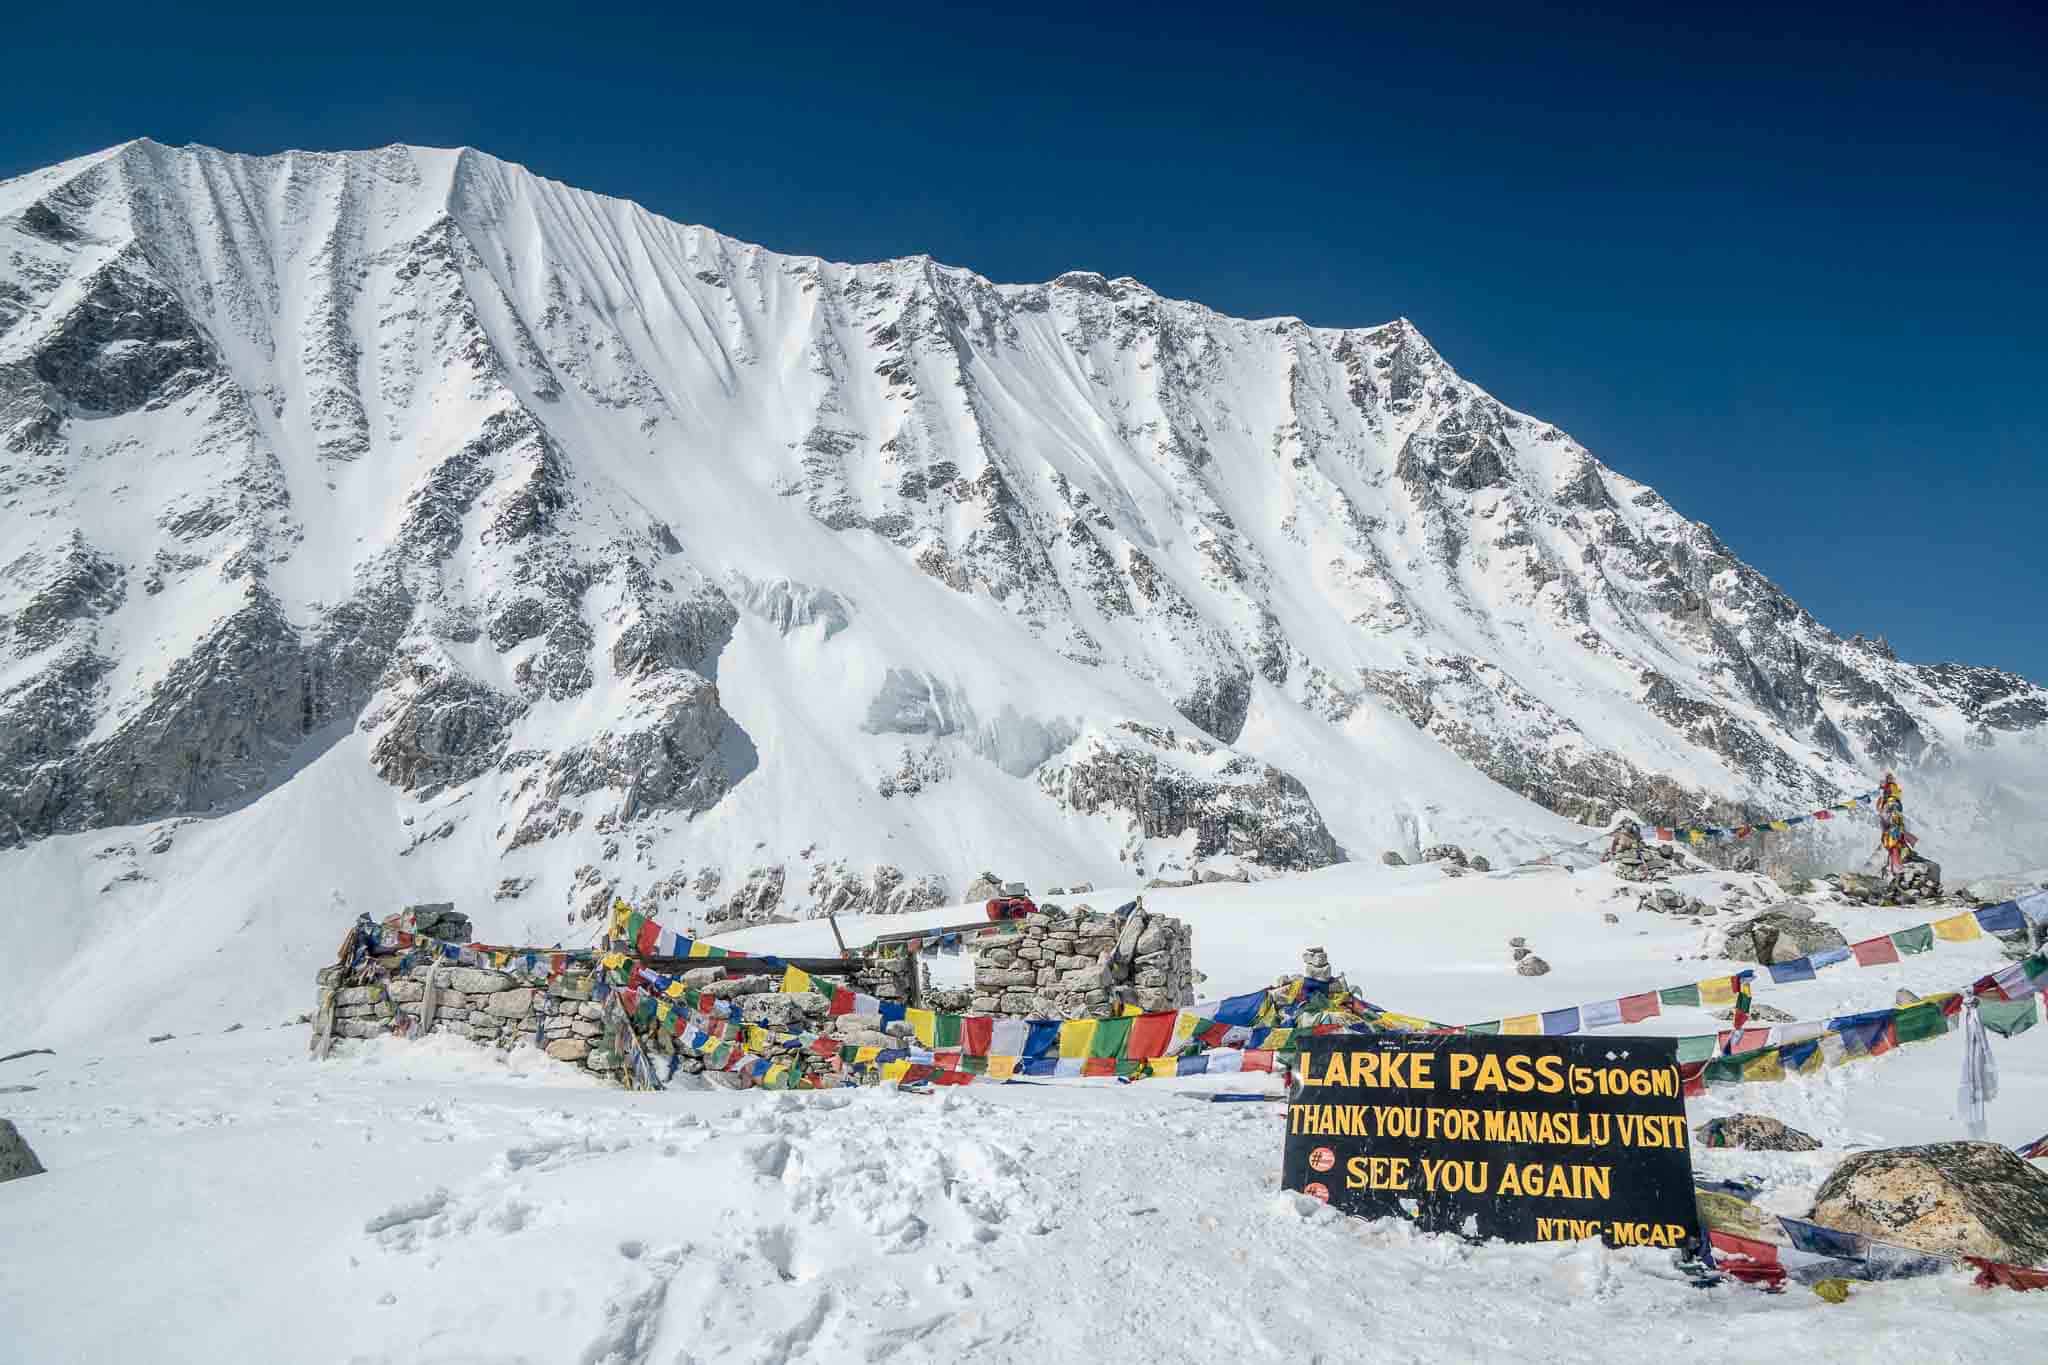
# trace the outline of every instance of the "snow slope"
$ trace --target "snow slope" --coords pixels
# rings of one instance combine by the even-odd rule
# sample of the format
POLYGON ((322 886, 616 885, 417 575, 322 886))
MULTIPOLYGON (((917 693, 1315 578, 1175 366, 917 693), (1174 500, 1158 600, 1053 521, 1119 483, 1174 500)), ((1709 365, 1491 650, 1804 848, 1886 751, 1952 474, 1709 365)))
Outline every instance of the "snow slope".
MULTIPOLYGON (((1505 863, 1562 846, 1623 804, 1653 819, 1779 815, 1905 772, 1910 813, 1953 872, 2034 864, 2048 792, 2048 692, 1996 669, 1902 664, 1879 642, 1837 638, 1660 496, 1460 378, 1408 321, 1345 330, 1231 317, 1088 272, 1008 286, 921 257, 855 266, 775 253, 552 182, 467 148, 244 156, 139 141, 0 184, 0 870, 13 890, 0 1025, 86 1029, 81 983, 179 1019, 280 962, 310 972, 350 914, 453 898, 492 940, 579 941, 617 893, 683 924, 944 904, 986 866, 1033 883, 1138 883, 1208 862, 1285 873, 1453 841, 1505 863)), ((1821 849, 1779 844, 1789 857, 1861 860, 1868 829, 1821 849)))
MULTIPOLYGON (((1661 1253, 1560 1245, 1480 1247, 1352 1221, 1277 1191, 1282 1140, 1277 1106, 1193 1103, 1211 1091, 1278 1087, 1272 1076, 974 1086, 945 1094, 613 1092, 522 1051, 505 1060, 446 1040, 355 1044, 327 1064, 305 1060, 306 1033, 236 1005, 153 1047, 124 1027, 0 1066, 0 1112, 27 1131, 51 1173, 0 1187, 0 1357, 41 1363, 109 1359, 146 1331, 161 1359, 509 1360, 610 1362, 1121 1359, 1342 1360, 1367 1340, 1387 1360, 1634 1360, 1796 1340, 1803 1359, 1973 1361, 2009 1356, 2039 1315, 2025 1295, 1975 1290, 1963 1275, 1862 1286, 1839 1308, 1806 1293, 1690 1288, 1661 1253)), ((1191 920, 1206 991, 1259 986, 1313 941, 1381 1004, 1458 1019, 1553 1007, 1696 979, 1728 964, 1701 956, 1701 930, 1633 909, 1602 870, 1444 879, 1438 870, 1351 865, 1279 881, 1152 894, 1147 902, 1191 920), (1515 976, 1504 944, 1522 934, 1556 965, 1548 978, 1515 976)), ((1817 1153, 1694 1152, 1700 1175, 1758 1180, 1766 1208, 1798 1215, 1846 1149, 1959 1136, 1951 1108, 1961 1052, 1953 1035, 1813 1077, 1719 1089, 1687 1103, 1691 1122, 1738 1110, 1778 1115, 1828 1144, 1817 1153)), ((1969 981, 1997 957, 1982 943, 1952 945, 1886 968, 1841 968, 1758 997, 1807 1018, 1969 981)), ((2048 1127, 2048 1028, 1993 1043, 2002 1078, 1990 1136, 2018 1143, 2048 1127)), ((815 923, 750 928, 734 940, 755 950, 819 946, 815 923)), ((1825 911, 1854 938, 1900 927, 1912 912, 1825 911)), ((1704 1014, 1652 1021, 1667 1032, 1713 1026, 1704 1014)), ((1742 875, 1681 883, 1714 899, 1742 875)))

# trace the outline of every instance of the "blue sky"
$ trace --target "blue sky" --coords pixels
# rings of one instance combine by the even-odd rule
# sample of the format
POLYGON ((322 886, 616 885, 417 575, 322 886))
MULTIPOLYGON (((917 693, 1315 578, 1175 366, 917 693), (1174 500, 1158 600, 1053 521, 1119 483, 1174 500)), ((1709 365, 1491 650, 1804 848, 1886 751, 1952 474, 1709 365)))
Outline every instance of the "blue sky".
POLYGON ((471 144, 553 176, 780 249, 857 260, 923 251, 1007 282, 1089 267, 1233 313, 1351 326, 1410 316, 1460 370, 1512 405, 1561 424, 1617 469, 1653 484, 1839 631, 1887 634, 1905 658, 1999 664, 2048 682, 2048 339, 2048 22, 2016 5, 1947 10, 1716 7, 1674 20, 1647 7, 1475 7, 1437 18, 1377 7, 1139 6, 964 15, 920 7, 676 7, 579 15, 570 6, 352 6, 333 12, 111 4, 10 14, 0 96, 0 176, 142 135, 246 150, 471 144))

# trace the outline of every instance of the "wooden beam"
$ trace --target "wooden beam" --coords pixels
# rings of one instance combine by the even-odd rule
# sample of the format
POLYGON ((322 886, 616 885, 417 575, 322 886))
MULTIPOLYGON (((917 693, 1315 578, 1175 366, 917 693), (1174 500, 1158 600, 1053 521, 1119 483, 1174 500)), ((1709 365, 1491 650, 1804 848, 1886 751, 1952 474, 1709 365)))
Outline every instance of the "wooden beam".
MULTIPOLYGON (((758 958, 732 957, 714 959, 702 958, 646 957, 637 960, 652 970, 665 975, 678 975, 687 971, 716 967, 737 975, 779 974, 783 968, 763 965, 758 958)), ((872 964, 868 957, 778 957, 781 963, 814 975, 847 976, 866 969, 872 964)))

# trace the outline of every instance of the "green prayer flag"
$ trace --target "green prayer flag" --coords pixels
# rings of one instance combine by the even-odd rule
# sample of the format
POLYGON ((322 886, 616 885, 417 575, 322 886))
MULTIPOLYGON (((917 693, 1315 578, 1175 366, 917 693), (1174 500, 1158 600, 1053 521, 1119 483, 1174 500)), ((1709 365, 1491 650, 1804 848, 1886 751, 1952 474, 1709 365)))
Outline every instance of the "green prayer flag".
POLYGON ((1697 983, 1660 990, 1659 995, 1661 1005, 1679 1007, 1698 1007, 1702 1004, 1697 983))
POLYGON ((1897 1011, 1895 1018, 1895 1036, 1898 1043, 1903 1044, 1940 1036, 1947 1032, 1947 1022, 1939 1004, 1934 1002, 1924 1002, 1897 1011))
POLYGON ((1986 1029, 2003 1037, 2013 1037, 2033 1027, 2038 1021, 2035 997, 2030 996, 2019 1001, 2007 1002, 1980 1000, 1979 1014, 1986 1029))
POLYGON ((1142 1059, 1131 1059, 1126 1058, 1116 1060, 1116 1074, 1121 1077, 1135 1078, 1146 1073, 1146 1062, 1142 1059))
POLYGON ((1931 950, 1934 940, 1932 925, 1923 924, 1889 935, 1890 941, 1901 954, 1917 954, 1931 950))
POLYGON ((1683 1036, 1678 1041, 1677 1060, 1681 1063, 1704 1061, 1712 1056, 1718 1041, 1716 1034, 1683 1036))
POLYGON ((1120 1018, 1104 1019, 1097 1022, 1091 1041, 1089 1056, 1096 1058, 1115 1058, 1123 1056, 1134 1019, 1128 1015, 1120 1018))
POLYGON ((963 1072, 974 1074, 985 1074, 988 1067, 988 1058, 984 1056, 968 1055, 962 1055, 959 1068, 963 1072))
POLYGON ((1716 1058, 1708 1062, 1703 1074, 1706 1082, 1738 1082, 1742 1080, 1747 1057, 1737 1056, 1716 1058))
POLYGON ((961 1044, 962 1016, 948 1013, 942 1013, 935 1015, 932 1050, 950 1050, 959 1048, 961 1044))
POLYGON ((1498 1019, 1475 1024, 1467 1025, 1464 1031, 1469 1034, 1480 1035, 1499 1035, 1501 1028, 1501 1023, 1498 1019))

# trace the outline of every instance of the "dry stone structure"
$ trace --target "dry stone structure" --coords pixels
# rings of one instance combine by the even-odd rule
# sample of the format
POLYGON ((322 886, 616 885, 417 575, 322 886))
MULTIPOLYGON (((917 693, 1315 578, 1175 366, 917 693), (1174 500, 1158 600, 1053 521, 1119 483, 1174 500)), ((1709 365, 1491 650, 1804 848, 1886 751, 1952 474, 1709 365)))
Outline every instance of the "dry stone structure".
POLYGON ((971 1012, 1017 1017, 1058 1018, 1111 1017, 1128 1004, 1149 1012, 1173 1009, 1195 1002, 1191 931, 1183 921, 1146 912, 1140 900, 1121 913, 1101 913, 1083 905, 1069 911, 1050 905, 1016 922, 1012 931, 986 936, 975 943, 974 991, 968 1003, 971 1012))
MULTIPOLYGON (((620 1080, 628 1067, 627 1050, 639 1048, 667 1084, 748 1084, 735 1073, 708 1070, 701 1055, 663 1029, 637 1029, 601 996, 594 971, 573 969, 558 974, 433 963, 409 963, 396 951, 373 954, 353 971, 338 963, 319 972, 315 1041, 377 1038, 403 1026, 415 1035, 444 1034, 505 1051, 525 1044, 605 1079, 620 1080)), ((975 942, 976 986, 972 992, 931 992, 915 954, 873 955, 850 962, 845 984, 858 994, 903 1007, 1046 1018, 1110 1017, 1129 1004, 1148 1011, 1178 1008, 1195 1001, 1191 932, 1181 920, 1148 913, 1137 903, 1116 914, 1050 906, 975 942)), ((908 1022, 862 1011, 833 1017, 826 993, 784 993, 782 969, 749 972, 749 959, 727 957, 681 974, 685 984, 733 1005, 739 1020, 768 1030, 767 1057, 801 1051, 786 1035, 828 1033, 844 1043, 889 1049, 913 1046, 914 1030, 908 1022)), ((456 941, 468 939, 470 924, 449 905, 410 907, 395 923, 410 932, 456 941)))

